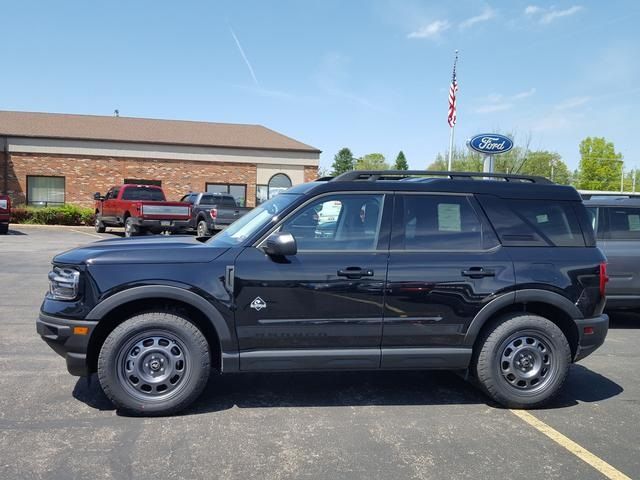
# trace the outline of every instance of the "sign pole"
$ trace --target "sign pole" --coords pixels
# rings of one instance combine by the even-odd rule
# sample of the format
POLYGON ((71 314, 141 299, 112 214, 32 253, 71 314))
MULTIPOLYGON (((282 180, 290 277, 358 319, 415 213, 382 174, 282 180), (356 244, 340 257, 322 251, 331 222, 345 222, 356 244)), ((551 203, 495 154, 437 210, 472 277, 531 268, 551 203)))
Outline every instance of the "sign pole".
POLYGON ((483 167, 483 172, 488 173, 493 173, 494 171, 494 162, 493 155, 487 154, 484 156, 483 167))
POLYGON ((449 144, 448 165, 448 171, 452 171, 452 153, 454 141, 454 132, 455 126, 450 127, 450 140, 449 144))

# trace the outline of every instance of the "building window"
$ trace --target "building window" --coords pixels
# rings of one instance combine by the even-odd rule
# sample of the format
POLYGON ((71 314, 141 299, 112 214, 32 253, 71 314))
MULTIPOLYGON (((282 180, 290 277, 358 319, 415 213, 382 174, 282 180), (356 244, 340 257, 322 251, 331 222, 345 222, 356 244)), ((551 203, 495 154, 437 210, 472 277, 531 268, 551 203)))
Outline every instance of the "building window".
POLYGON ((256 188, 256 206, 257 206, 264 202, 269 199, 268 198, 268 186, 266 185, 257 185, 256 188))
POLYGON ((53 206, 64 205, 65 201, 65 177, 35 176, 27 176, 27 204, 35 206, 53 206))
POLYGON ((162 184, 161 180, 157 180, 135 179, 127 179, 125 178, 123 183, 125 184, 142 185, 152 185, 161 187, 163 185, 162 184))
POLYGON ((276 195, 288 189, 293 185, 290 179, 287 175, 282 173, 279 173, 272 176, 268 184, 268 199, 272 198, 276 195))
POLYGON ((226 184, 210 183, 206 183, 206 191, 209 193, 219 193, 230 194, 236 199, 237 205, 242 207, 246 206, 246 191, 247 187, 246 184, 226 184))

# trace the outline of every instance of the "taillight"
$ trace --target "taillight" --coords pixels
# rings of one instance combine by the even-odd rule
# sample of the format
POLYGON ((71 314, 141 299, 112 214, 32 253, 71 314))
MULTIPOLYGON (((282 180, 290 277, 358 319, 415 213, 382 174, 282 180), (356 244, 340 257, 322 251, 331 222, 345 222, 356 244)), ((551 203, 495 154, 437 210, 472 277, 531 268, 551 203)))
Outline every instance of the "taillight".
POLYGON ((599 288, 600 294, 601 296, 605 296, 605 290, 606 284, 609 280, 609 278, 607 274, 607 266, 606 262, 602 262, 601 264, 600 262, 599 277, 599 288))
POLYGON ((216 208, 212 208, 209 212, 212 219, 216 219, 217 217, 217 210, 216 208))

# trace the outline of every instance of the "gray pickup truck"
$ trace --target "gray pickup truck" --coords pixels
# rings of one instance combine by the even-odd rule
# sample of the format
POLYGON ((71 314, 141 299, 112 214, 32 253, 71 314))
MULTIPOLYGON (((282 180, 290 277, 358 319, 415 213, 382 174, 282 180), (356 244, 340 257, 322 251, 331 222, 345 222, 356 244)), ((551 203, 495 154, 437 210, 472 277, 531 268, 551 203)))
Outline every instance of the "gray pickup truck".
POLYGON ((218 231, 223 230, 252 209, 249 207, 240 207, 233 196, 228 194, 202 192, 200 193, 191 193, 184 196, 180 201, 191 204, 192 208, 191 220, 189 226, 197 231, 198 236, 202 237, 209 236, 218 231))
POLYGON ((597 236, 597 243, 607 258, 609 281, 606 288, 607 299, 606 308, 610 310, 627 309, 640 310, 640 198, 633 198, 609 196, 607 197, 593 197, 583 202, 591 215, 593 228, 597 236))

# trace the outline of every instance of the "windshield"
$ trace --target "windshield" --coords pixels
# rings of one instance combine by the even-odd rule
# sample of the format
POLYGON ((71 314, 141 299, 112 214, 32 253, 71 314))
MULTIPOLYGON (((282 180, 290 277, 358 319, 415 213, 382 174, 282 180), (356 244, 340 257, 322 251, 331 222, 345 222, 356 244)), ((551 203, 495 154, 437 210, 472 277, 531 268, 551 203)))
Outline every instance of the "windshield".
POLYGON ((236 246, 270 223, 278 220, 278 214, 291 204, 295 200, 301 196, 297 194, 280 194, 275 197, 255 208, 235 222, 222 232, 212 238, 208 243, 214 247, 229 247, 236 246))

